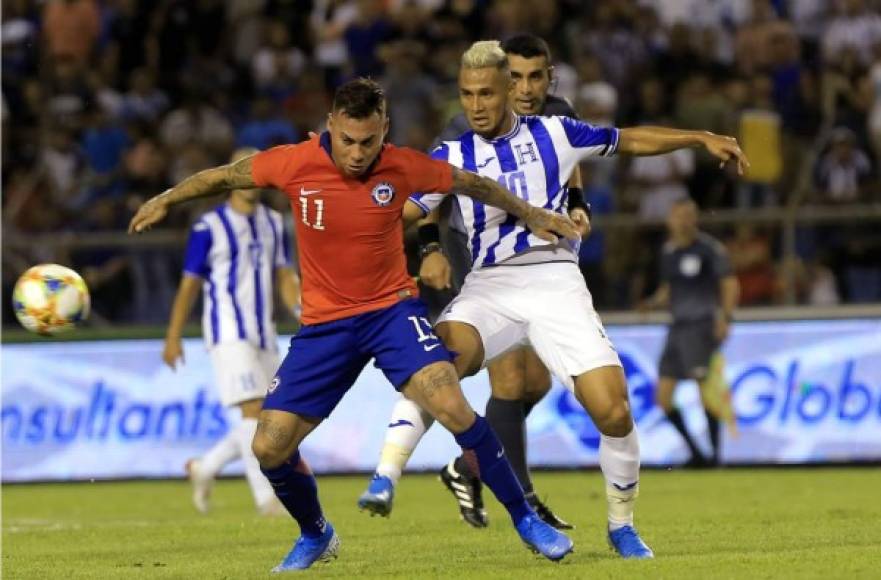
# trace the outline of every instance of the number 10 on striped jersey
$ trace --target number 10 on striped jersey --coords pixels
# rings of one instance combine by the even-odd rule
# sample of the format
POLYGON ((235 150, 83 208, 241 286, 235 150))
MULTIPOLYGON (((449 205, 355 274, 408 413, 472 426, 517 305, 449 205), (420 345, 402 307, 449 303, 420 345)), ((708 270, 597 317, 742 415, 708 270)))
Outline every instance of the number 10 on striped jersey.
POLYGON ((299 199, 301 207, 301 218, 303 223, 307 226, 317 230, 324 230, 323 218, 324 208, 324 200, 316 198, 312 200, 315 207, 315 219, 314 223, 310 222, 309 217, 309 198, 301 197, 299 199))

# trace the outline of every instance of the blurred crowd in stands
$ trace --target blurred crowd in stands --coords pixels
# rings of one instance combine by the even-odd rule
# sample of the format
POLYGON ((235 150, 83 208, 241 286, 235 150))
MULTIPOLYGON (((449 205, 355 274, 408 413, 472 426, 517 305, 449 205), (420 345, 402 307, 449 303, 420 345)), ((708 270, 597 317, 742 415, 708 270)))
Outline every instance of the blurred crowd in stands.
MULTIPOLYGON (((570 100, 583 118, 595 124, 660 124, 737 135, 753 166, 742 180, 692 149, 652 158, 605 158, 583 165, 586 194, 596 214, 633 215, 646 224, 643 230, 599 229, 581 251, 582 266, 600 309, 629 308, 654 285, 661 222, 673 201, 689 194, 705 209, 870 205, 881 202, 881 2, 870 0, 230 0, 3 0, 2 21, 3 235, 50 234, 56 239, 75 239, 99 232, 122 232, 136 204, 199 170, 225 162, 237 146, 264 148, 301 139, 310 131, 322 130, 331 94, 338 84, 358 75, 377 78, 388 92, 392 142, 425 150, 458 106, 456 83, 459 56, 472 41, 529 32, 545 37, 554 51, 554 93, 570 100)), ((727 242, 748 305, 781 303, 781 276, 795 278, 798 303, 881 302, 881 242, 878 224, 797 228, 797 259, 782 260, 780 227, 746 220, 711 232, 727 242)), ((4 248, 3 286, 6 291, 25 266, 41 261, 61 261, 82 270, 93 289, 98 316, 111 321, 164 322, 179 272, 179 248, 147 249, 108 248, 65 251, 67 244, 23 249, 4 248)), ((176 212, 165 228, 184 231, 197 208, 176 212)), ((267 201, 283 209, 287 202, 274 193, 267 201)))

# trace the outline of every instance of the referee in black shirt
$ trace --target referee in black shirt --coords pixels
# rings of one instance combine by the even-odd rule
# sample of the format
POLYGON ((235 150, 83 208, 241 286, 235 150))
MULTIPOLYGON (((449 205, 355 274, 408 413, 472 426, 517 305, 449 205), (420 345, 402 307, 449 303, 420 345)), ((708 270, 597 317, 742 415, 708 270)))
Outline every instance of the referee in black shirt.
POLYGON ((640 305, 642 310, 669 306, 673 320, 660 361, 657 400, 671 422, 684 439, 691 453, 690 466, 718 465, 719 461, 720 421, 711 410, 706 397, 711 359, 728 336, 733 311, 737 304, 739 295, 739 285, 723 245, 717 240, 697 228, 698 208, 692 200, 684 199, 675 203, 668 216, 669 239, 663 248, 661 260, 661 285, 655 293, 640 305), (702 454, 686 427, 681 414, 673 405, 673 393, 679 381, 692 379, 698 382, 707 418, 712 457, 708 458, 702 454))

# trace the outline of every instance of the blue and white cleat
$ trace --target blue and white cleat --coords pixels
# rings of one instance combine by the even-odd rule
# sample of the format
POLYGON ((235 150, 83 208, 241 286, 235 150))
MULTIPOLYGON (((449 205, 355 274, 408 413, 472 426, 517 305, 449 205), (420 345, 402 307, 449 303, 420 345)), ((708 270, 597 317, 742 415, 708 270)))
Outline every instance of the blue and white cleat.
POLYGON ((534 513, 530 513, 519 522, 516 526, 517 531, 521 538, 530 550, 553 561, 562 560, 565 556, 573 551, 573 544, 570 538, 543 521, 534 513))
POLYGON ((360 496, 358 503, 359 509, 369 511, 371 516, 376 515, 384 517, 388 517, 392 510, 394 494, 394 485, 388 477, 375 474, 372 479, 367 490, 360 496))
POLYGON ((273 573, 307 569, 315 562, 327 562, 336 558, 341 543, 332 525, 328 522, 322 535, 317 538, 310 538, 302 536, 298 539, 291 550, 282 562, 272 569, 273 573))
POLYGON ((653 552, 643 541, 633 526, 624 526, 613 531, 608 531, 608 540, 611 548, 617 552, 622 558, 629 559, 650 559, 654 558, 653 552))

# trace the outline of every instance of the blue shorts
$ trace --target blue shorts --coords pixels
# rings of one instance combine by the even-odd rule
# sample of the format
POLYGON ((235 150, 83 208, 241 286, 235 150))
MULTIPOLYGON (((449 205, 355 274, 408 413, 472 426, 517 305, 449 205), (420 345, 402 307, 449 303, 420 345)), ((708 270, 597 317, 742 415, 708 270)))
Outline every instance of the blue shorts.
POLYGON ((419 299, 407 299, 387 308, 324 323, 303 326, 291 340, 290 347, 270 386, 263 408, 290 412, 312 417, 327 417, 354 383, 366 364, 372 359, 396 389, 400 390, 413 374, 429 364, 441 361, 450 362, 454 358, 432 331, 425 304, 419 299))

